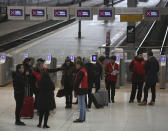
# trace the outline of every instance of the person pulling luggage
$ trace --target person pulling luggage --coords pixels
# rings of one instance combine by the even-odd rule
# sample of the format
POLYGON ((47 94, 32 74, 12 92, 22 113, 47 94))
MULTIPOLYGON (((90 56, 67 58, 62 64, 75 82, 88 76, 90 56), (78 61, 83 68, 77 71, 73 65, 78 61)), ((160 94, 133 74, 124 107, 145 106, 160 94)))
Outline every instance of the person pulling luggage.
POLYGON ((25 126, 25 123, 20 120, 20 115, 21 109, 23 105, 25 93, 25 87, 24 72, 24 68, 23 64, 20 64, 16 66, 16 72, 13 72, 12 76, 13 78, 13 83, 14 93, 14 97, 16 102, 15 117, 15 125, 18 125, 25 126))
POLYGON ((130 99, 129 103, 133 103, 136 95, 136 91, 138 87, 137 102, 140 103, 141 103, 142 93, 142 91, 145 79, 145 68, 144 70, 145 61, 143 57, 143 53, 142 52, 138 52, 138 54, 132 61, 129 66, 129 68, 132 73, 132 89, 130 97, 130 99))
POLYGON ((86 119, 86 108, 85 97, 88 91, 88 77, 86 69, 83 67, 83 63, 79 61, 76 64, 77 73, 76 76, 74 83, 74 89, 76 94, 78 98, 78 103, 80 111, 79 119, 77 119, 73 122, 76 123, 81 123, 85 121, 86 119))
POLYGON ((115 88, 118 78, 117 78, 119 71, 119 66, 116 62, 116 56, 111 56, 111 62, 108 62, 106 65, 105 73, 106 75, 106 79, 105 77, 106 81, 106 89, 108 90, 109 104, 112 100, 112 103, 115 103, 114 96, 115 98, 115 88), (111 91, 111 96, 110 94, 111 91))

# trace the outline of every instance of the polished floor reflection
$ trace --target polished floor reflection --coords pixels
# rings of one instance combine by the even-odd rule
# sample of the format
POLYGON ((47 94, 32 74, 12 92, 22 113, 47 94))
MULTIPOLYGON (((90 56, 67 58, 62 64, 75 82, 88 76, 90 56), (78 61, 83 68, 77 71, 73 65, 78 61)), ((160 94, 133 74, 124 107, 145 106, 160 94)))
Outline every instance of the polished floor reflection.
MULTIPOLYGON (((111 131, 109 130, 118 131, 168 131, 168 123, 167 125, 168 117, 167 118, 168 110, 168 90, 157 90, 157 96, 156 105, 151 107, 152 106, 138 107, 136 101, 133 105, 128 103, 130 93, 130 89, 121 88, 117 90, 116 97, 116 104, 111 104, 103 109, 97 109, 93 106, 91 112, 87 112, 87 118, 85 123, 81 124, 75 124, 72 122, 78 115, 78 109, 76 105, 74 106, 72 110, 64 110, 65 102, 64 98, 56 98, 57 108, 54 114, 52 111, 49 121, 49 125, 52 127, 47 131, 111 131)), ((38 118, 36 115, 32 120, 28 119, 22 120, 28 125, 25 127, 19 127, 14 125, 14 111, 15 103, 13 97, 13 92, 12 88, 9 87, 5 88, 0 88, 0 94, 1 98, 0 103, 0 131, 38 131, 43 130, 36 127, 38 122, 38 118)))

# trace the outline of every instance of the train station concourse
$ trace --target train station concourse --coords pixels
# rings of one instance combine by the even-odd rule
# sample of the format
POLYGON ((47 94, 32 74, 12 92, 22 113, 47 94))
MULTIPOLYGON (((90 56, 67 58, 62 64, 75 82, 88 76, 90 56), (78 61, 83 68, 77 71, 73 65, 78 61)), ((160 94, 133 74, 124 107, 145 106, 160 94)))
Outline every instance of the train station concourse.
POLYGON ((168 131, 168 54, 168 0, 53 0, 0 0, 0 102, 0 131, 40 131, 44 130, 53 131, 168 131))

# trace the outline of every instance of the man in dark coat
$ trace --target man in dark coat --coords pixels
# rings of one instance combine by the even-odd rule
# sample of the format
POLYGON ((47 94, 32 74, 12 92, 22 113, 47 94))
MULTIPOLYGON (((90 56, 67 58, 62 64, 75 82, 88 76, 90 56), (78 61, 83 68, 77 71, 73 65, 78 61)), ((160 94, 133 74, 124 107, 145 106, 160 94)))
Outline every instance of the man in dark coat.
POLYGON ((62 78, 61 83, 64 87, 65 94, 66 100, 66 107, 65 107, 66 109, 71 108, 72 108, 72 99, 73 83, 74 79, 75 67, 73 63, 73 61, 72 63, 69 57, 67 57, 64 64, 62 66, 63 70, 64 69, 62 73, 62 78))
POLYGON ((101 66, 104 64, 105 58, 104 56, 100 56, 97 62, 96 63, 97 69, 95 83, 96 89, 96 93, 100 88, 100 82, 102 78, 103 67, 101 66))
POLYGON ((145 79, 145 71, 144 67, 145 61, 143 57, 143 53, 142 52, 138 52, 138 55, 134 58, 130 64, 129 68, 132 74, 132 89, 129 103, 133 103, 136 95, 136 91, 138 87, 137 102, 140 103, 141 103, 142 93, 142 91, 145 79))
POLYGON ((16 121, 15 124, 18 125, 24 126, 25 125, 24 123, 20 121, 20 115, 21 109, 23 105, 25 92, 25 87, 24 72, 24 66, 21 64, 20 64, 16 66, 16 72, 13 73, 13 82, 14 92, 14 96, 16 103, 15 117, 16 121))
POLYGON ((95 64, 89 62, 91 61, 87 60, 83 61, 85 62, 85 69, 87 70, 88 76, 88 104, 87 102, 87 98, 86 101, 88 109, 89 111, 91 109, 92 101, 92 91, 93 85, 95 81, 96 73, 96 68, 97 68, 95 64))
POLYGON ((159 64, 159 63, 155 57, 154 58, 153 53, 154 52, 150 51, 146 54, 148 55, 148 59, 144 66, 146 73, 146 84, 144 90, 144 99, 142 103, 138 105, 145 106, 143 105, 147 105, 148 91, 151 87, 152 96, 152 99, 150 103, 149 104, 149 105, 153 105, 155 104, 156 92, 156 83, 158 80, 159 64))
POLYGON ((24 69, 25 71, 24 72, 26 84, 26 96, 31 96, 32 98, 33 95, 33 91, 34 83, 33 79, 34 80, 32 72, 33 69, 32 65, 33 67, 33 63, 31 58, 26 58, 23 62, 24 69))
POLYGON ((44 123, 43 128, 49 128, 49 126, 47 124, 49 115, 49 111, 53 109, 52 97, 50 96, 52 96, 52 92, 54 87, 53 88, 53 84, 48 73, 44 71, 42 74, 42 77, 40 81, 39 82, 39 92, 38 97, 37 108, 39 111, 39 124, 37 125, 40 129, 42 122, 44 116, 44 123))

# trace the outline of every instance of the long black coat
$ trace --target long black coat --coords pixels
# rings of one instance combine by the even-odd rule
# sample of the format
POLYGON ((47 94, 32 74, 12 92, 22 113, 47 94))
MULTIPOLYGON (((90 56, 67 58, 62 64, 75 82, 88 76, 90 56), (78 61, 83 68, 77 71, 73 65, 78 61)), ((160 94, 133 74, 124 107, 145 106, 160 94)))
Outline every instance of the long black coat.
POLYGON ((54 91, 53 87, 53 84, 50 78, 48 73, 44 73, 46 74, 43 74, 41 80, 39 82, 39 89, 38 100, 37 109, 42 110, 52 110, 53 108, 53 89, 54 91))
POLYGON ((158 76, 159 68, 159 64, 156 58, 154 57, 152 57, 148 59, 144 66, 146 73, 146 84, 151 85, 156 84, 157 81, 158 83, 158 76))
POLYGON ((64 69, 62 73, 62 78, 61 83, 64 87, 65 94, 67 94, 71 93, 73 89, 74 79, 75 67, 73 63, 71 62, 70 66, 68 66, 65 64, 62 65, 63 70, 64 69))

